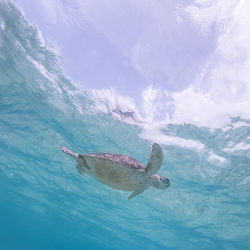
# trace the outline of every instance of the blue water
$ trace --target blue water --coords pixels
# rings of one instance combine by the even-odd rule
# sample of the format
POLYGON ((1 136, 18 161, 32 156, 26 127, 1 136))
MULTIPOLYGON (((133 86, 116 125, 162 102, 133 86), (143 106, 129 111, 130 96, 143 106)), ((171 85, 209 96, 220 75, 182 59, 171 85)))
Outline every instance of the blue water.
POLYGON ((152 188, 131 200, 127 200, 128 192, 111 189, 86 175, 80 176, 74 167, 74 160, 58 151, 58 146, 65 146, 76 152, 88 153, 93 152, 104 152, 125 154, 137 159, 145 164, 148 159, 151 141, 144 140, 141 135, 141 127, 137 124, 132 125, 113 117, 111 113, 96 112, 94 99, 65 77, 57 56, 53 50, 45 47, 35 26, 28 24, 19 10, 8 1, 0 0, 0 7, 0 232, 0 250, 43 249, 250 249, 250 150, 248 146, 250 142, 250 121, 235 116, 226 129, 211 129, 190 124, 178 125, 166 125, 162 133, 187 140, 192 140, 203 144, 204 148, 200 149, 178 145, 162 145, 164 156, 163 165, 159 173, 170 177, 171 187, 167 190, 157 190, 152 188))

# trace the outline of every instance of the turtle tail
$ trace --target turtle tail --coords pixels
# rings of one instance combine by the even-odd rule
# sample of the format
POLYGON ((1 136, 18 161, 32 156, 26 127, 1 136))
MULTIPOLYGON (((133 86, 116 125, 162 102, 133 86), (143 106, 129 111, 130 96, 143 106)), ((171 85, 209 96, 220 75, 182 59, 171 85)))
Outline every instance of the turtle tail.
POLYGON ((64 147, 59 147, 60 150, 66 154, 72 156, 72 157, 77 158, 78 156, 79 155, 75 153, 68 149, 64 147))

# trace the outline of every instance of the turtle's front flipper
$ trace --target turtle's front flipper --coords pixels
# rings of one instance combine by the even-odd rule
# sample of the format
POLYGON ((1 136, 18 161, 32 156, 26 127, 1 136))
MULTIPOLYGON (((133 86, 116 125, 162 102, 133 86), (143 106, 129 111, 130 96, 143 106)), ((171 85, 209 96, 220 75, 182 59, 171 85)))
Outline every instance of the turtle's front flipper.
POLYGON ((84 174, 86 171, 90 169, 89 165, 87 163, 86 158, 85 160, 84 155, 80 154, 78 154, 78 157, 76 159, 76 166, 77 170, 80 174, 84 174))
POLYGON ((77 163, 80 167, 90 169, 90 168, 83 154, 78 154, 78 157, 76 159, 77 163))
POLYGON ((160 169, 163 159, 163 155, 162 150, 159 144, 155 143, 152 145, 150 157, 148 162, 146 168, 145 172, 150 176, 154 174, 160 169))
POLYGON ((148 187, 144 187, 146 188, 139 189, 134 191, 128 198, 129 199, 130 199, 141 193, 145 191, 148 187))

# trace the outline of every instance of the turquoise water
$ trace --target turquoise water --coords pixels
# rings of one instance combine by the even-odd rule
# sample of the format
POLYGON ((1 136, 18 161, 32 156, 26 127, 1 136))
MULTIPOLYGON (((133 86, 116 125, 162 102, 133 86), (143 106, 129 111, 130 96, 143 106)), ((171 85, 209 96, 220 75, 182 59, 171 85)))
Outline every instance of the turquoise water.
POLYGON ((64 75, 56 54, 52 49, 46 48, 36 27, 27 23, 19 10, 8 1, 0 1, 0 172, 0 249, 140 249, 250 249, 250 121, 239 117, 233 117, 228 125, 222 128, 214 129, 187 124, 166 124, 161 130, 162 135, 181 140, 181 144, 175 143, 163 144, 164 162, 159 174, 168 176, 172 186, 167 190, 150 189, 131 200, 127 201, 128 192, 115 190, 101 184, 89 176, 80 176, 74 167, 74 161, 60 152, 58 146, 65 146, 76 152, 88 153, 93 152, 104 152, 125 154, 137 159, 143 163, 147 162, 151 144, 150 135, 142 127, 140 122, 129 122, 125 119, 126 113, 108 111, 102 113, 97 107, 97 101, 64 75))

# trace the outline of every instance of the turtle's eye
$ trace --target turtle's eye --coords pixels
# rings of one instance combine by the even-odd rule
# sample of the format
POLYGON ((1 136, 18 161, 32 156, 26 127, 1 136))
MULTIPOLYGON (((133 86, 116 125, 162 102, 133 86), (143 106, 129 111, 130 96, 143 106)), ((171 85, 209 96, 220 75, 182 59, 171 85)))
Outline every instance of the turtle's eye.
POLYGON ((160 181, 166 185, 169 185, 170 183, 168 178, 166 177, 161 176, 160 179, 160 181))

